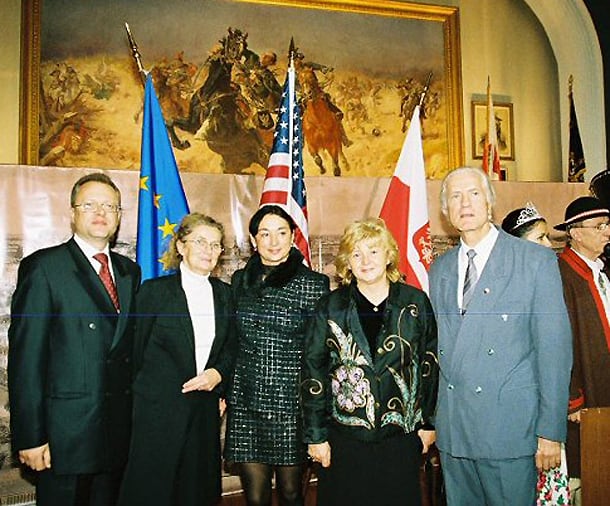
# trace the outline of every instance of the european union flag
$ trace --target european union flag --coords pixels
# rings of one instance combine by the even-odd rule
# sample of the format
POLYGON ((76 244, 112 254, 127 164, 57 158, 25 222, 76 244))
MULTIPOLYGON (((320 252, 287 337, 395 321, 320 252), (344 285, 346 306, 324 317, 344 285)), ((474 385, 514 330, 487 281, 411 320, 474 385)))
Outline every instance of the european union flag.
POLYGON ((137 245, 136 249, 137 261, 142 270, 143 280, 170 274, 160 260, 183 217, 189 213, 189 209, 176 162, 161 110, 150 75, 146 79, 142 136, 140 181, 138 215, 137 245))

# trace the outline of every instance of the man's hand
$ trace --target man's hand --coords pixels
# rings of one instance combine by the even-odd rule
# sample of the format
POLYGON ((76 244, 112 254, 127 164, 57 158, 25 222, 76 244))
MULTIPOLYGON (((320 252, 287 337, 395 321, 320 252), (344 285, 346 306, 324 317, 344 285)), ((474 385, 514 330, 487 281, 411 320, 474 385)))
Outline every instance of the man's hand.
POLYGON ((51 468, 51 455, 49 445, 48 443, 41 446, 33 448, 21 450, 18 453, 20 462, 34 470, 39 471, 51 468))
POLYGON ((535 456, 536 466, 538 470, 545 471, 559 466, 561 462, 561 442, 552 441, 538 436, 538 449, 535 456))
POLYGON ((308 453, 314 462, 319 462, 325 468, 330 466, 331 462, 331 448, 328 442, 322 442, 324 443, 312 444, 308 444, 308 453))
POLYGON ((211 391, 221 382, 222 378, 219 372, 216 369, 213 368, 207 369, 202 373, 189 380, 182 385, 182 393, 186 393, 199 390, 202 391, 211 391))
POLYGON ((571 423, 572 422, 580 424, 581 420, 581 410, 579 410, 568 415, 568 419, 571 423))

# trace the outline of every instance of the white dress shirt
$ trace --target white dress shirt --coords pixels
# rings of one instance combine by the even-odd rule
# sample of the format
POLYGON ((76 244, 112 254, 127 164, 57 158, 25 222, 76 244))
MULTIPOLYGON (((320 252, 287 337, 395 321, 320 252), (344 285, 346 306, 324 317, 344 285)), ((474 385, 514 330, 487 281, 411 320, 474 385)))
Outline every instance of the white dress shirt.
POLYGON ((469 246, 460 239, 460 248, 458 254, 458 286, 457 295, 458 307, 462 308, 463 298, 463 290, 468 262, 467 251, 474 249, 476 254, 473 260, 480 280, 481 275, 497 239, 499 232, 493 224, 486 236, 474 247, 469 246))
POLYGON ((87 258, 97 274, 99 275, 101 268, 101 263, 96 259, 92 257, 98 253, 105 253, 108 259, 108 264, 110 272, 114 282, 116 283, 112 262, 110 255, 109 246, 107 245, 103 250, 99 250, 91 245, 81 238, 76 234, 73 235, 74 239, 76 243, 81 250, 87 258))

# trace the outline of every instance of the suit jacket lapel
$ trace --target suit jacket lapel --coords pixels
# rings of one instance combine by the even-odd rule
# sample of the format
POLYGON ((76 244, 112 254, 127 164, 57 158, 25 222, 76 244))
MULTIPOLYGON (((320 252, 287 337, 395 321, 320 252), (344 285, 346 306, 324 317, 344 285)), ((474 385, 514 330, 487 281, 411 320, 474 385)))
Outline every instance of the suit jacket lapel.
POLYGON ((114 274, 114 278, 118 293, 121 310, 119 314, 111 348, 117 347, 116 346, 124 334, 126 326, 129 320, 131 309, 130 304, 133 299, 133 285, 131 277, 125 270, 115 253, 110 252, 114 274))
POLYGON ((457 302, 458 279, 458 255, 459 247, 454 247, 448 254, 450 257, 447 262, 450 268, 441 274, 441 286, 438 292, 443 296, 442 304, 440 306, 450 313, 459 313, 458 300, 457 302))
POLYGON ((212 287, 214 305, 215 323, 215 334, 208 360, 208 364, 214 363, 225 340, 227 333, 227 327, 228 323, 224 309, 229 302, 222 296, 222 292, 219 288, 216 279, 210 277, 209 279, 212 287))
POLYGON ((101 313, 115 316, 116 311, 108 294, 101 280, 93 267, 82 251, 72 238, 66 243, 69 252, 75 264, 75 277, 83 286, 85 290, 90 296, 95 305, 99 307, 101 313))
MULTIPOLYGON (((498 302, 505 294, 505 285, 509 280, 504 266, 511 264, 512 249, 506 243, 506 236, 500 232, 475 288, 474 294, 469 304, 468 309, 464 316, 455 318, 456 325, 460 325, 456 335, 455 347, 450 369, 455 370, 461 367, 466 355, 479 348, 479 341, 482 335, 478 330, 484 323, 484 318, 492 317, 498 309, 498 302)), ((454 299, 457 293, 457 286, 455 286, 454 299)), ((455 277, 457 285, 457 272, 455 277)), ((455 264, 457 267, 457 255, 455 264)))
POLYGON ((513 254, 512 248, 506 243, 506 233, 500 232, 477 284, 475 288, 475 292, 469 306, 469 311, 472 310, 473 314, 490 313, 497 305, 497 300, 504 292, 504 288, 508 280, 505 266, 511 264, 510 258, 513 254))
POLYGON ((180 272, 173 278, 174 280, 171 286, 171 292, 170 297, 173 303, 169 304, 172 308, 171 313, 179 317, 180 325, 183 331, 180 338, 186 339, 187 343, 186 349, 189 357, 184 356, 188 363, 192 363, 192 368, 196 370, 195 353, 194 331, 192 322, 185 293, 182 287, 180 272))

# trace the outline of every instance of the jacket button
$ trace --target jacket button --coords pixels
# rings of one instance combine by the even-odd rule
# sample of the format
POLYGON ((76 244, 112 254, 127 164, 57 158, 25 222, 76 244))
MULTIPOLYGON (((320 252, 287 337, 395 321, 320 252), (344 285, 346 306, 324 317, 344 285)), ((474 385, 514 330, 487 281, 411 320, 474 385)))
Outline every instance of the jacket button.
POLYGON ((452 390, 454 389, 454 385, 452 384, 448 384, 447 388, 448 390, 452 390))
POLYGON ((439 352, 440 355, 444 355, 445 354, 444 349, 440 349, 439 352))
POLYGON ((482 388, 479 386, 478 385, 475 389, 475 393, 479 394, 480 393, 482 392, 482 388))
POLYGON ((379 354, 383 354, 384 351, 382 347, 380 347, 377 349, 377 353, 379 354))
POLYGON ((496 351, 492 348, 491 347, 488 351, 488 355, 493 355, 495 352, 496 351))
POLYGON ((95 323, 91 322, 90 321, 89 326, 88 324, 89 329, 94 330, 96 329, 96 327, 95 323))

